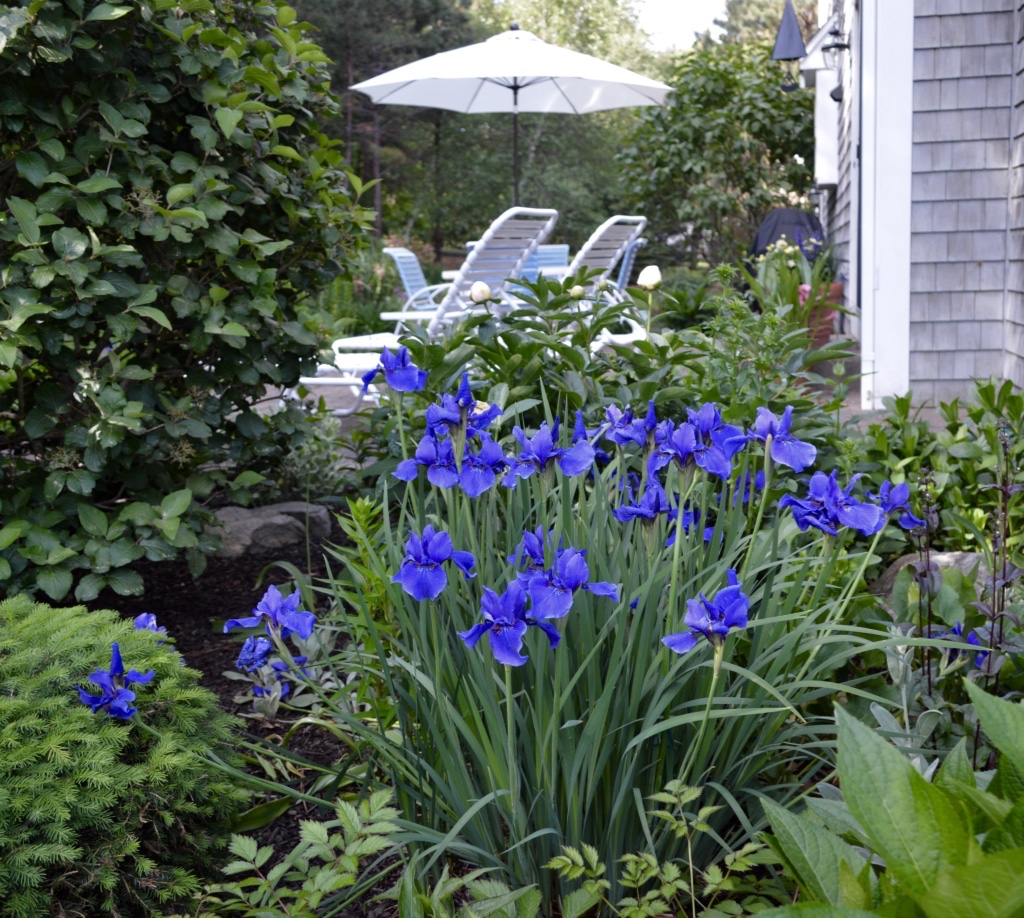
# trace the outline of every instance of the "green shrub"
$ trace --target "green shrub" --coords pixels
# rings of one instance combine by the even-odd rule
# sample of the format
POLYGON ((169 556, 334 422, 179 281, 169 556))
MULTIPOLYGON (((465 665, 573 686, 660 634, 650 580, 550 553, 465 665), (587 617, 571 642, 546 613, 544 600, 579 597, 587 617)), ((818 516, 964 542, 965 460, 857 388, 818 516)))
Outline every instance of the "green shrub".
POLYGON ((245 795, 208 764, 207 749, 231 760, 231 719, 218 709, 213 695, 197 685, 197 673, 183 665, 181 657, 151 631, 135 631, 112 612, 88 612, 82 607, 57 610, 22 596, 0 603, 0 915, 36 917, 58 907, 60 915, 153 915, 162 905, 190 897, 213 871, 212 857, 227 840, 224 828, 245 795), (136 688, 138 715, 128 723, 91 710, 79 700, 76 686, 98 691, 88 680, 91 672, 108 667, 112 642, 119 641, 126 667, 156 672, 153 681, 136 688))
POLYGON ((344 170, 343 155, 318 127, 339 112, 327 85, 326 57, 284 2, 137 0, 119 6, 82 0, 28 0, 8 7, 0 34, 0 370, 0 519, 0 576, 10 594, 37 590, 58 601, 75 585, 76 599, 89 602, 107 585, 123 594, 140 593, 141 577, 126 566, 143 556, 160 561, 186 551, 197 570, 214 541, 202 535, 200 503, 218 489, 239 502, 306 424, 297 405, 269 419, 253 409, 272 387, 293 385, 329 341, 330 318, 316 313, 316 295, 363 240, 368 212, 354 203, 362 184, 344 170), (76 570, 90 571, 74 585, 76 570))
POLYGON ((974 773, 963 740, 945 755, 934 781, 924 778, 898 748, 844 711, 838 710, 840 799, 837 789, 823 784, 823 797, 810 799, 807 811, 797 816, 766 800, 765 807, 772 824, 771 842, 799 887, 800 904, 764 913, 775 918, 817 914, 831 918, 857 918, 880 915, 932 918, 1011 918, 1024 910, 1024 706, 987 695, 979 687, 964 683, 989 739, 1002 755, 998 770, 974 773))

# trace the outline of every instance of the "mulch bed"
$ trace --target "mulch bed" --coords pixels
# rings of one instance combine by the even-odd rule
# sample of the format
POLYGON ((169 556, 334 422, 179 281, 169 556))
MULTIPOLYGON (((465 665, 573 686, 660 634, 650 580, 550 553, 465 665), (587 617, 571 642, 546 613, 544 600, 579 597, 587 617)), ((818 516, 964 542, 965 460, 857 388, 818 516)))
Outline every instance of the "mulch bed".
MULTIPOLYGON (((344 539, 339 529, 324 543, 311 545, 309 569, 305 544, 234 559, 210 558, 205 571, 198 579, 193 579, 185 562, 139 562, 131 566, 144 577, 145 595, 127 598, 105 590, 91 606, 116 610, 128 619, 146 611, 154 614, 190 667, 202 673, 201 684, 217 695, 224 710, 235 715, 252 712, 251 702, 239 704, 234 700, 246 684, 226 678, 223 673, 234 669, 241 643, 221 631, 224 619, 248 615, 271 583, 281 585, 290 579, 284 570, 274 567, 264 574, 260 587, 256 586, 265 567, 282 560, 317 578, 325 576, 327 568, 322 545, 344 539)), ((285 814, 254 834, 261 845, 273 845, 276 858, 289 852, 299 839, 299 821, 333 819, 333 814, 299 802, 285 814)), ((335 765, 347 750, 330 733, 308 725, 297 730, 288 748, 299 755, 323 765, 335 765)), ((376 918, 395 914, 395 903, 368 901, 393 885, 398 876, 393 872, 379 883, 369 897, 341 914, 342 918, 361 916, 376 918)), ((288 728, 288 722, 272 724, 260 718, 245 718, 245 729, 252 739, 260 738, 277 744, 288 728)))

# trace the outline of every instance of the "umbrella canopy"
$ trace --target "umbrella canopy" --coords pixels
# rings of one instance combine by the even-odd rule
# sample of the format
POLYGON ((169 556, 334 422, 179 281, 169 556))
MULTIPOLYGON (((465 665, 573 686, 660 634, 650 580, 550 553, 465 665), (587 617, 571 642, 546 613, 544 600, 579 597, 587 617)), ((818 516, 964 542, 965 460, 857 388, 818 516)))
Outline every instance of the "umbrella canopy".
POLYGON ((368 95, 374 103, 422 106, 468 113, 512 112, 514 117, 513 153, 515 174, 515 201, 518 205, 518 112, 579 114, 632 106, 660 105, 671 90, 667 85, 588 55, 546 43, 531 32, 514 28, 482 42, 421 59, 349 87, 368 95))

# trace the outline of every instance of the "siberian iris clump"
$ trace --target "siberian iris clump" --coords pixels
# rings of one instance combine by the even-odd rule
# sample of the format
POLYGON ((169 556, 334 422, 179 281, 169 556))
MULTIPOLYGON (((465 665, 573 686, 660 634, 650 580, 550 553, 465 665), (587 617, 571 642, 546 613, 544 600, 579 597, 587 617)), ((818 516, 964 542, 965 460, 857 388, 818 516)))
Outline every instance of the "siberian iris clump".
POLYGON ((138 711, 132 704, 136 697, 134 692, 126 687, 130 685, 144 685, 151 681, 155 674, 151 668, 145 675, 133 669, 125 673, 118 643, 114 641, 111 652, 111 663, 108 670, 97 669, 89 677, 89 681, 100 688, 100 695, 95 695, 78 687, 80 700, 95 712, 103 711, 114 717, 122 719, 129 719, 138 711))

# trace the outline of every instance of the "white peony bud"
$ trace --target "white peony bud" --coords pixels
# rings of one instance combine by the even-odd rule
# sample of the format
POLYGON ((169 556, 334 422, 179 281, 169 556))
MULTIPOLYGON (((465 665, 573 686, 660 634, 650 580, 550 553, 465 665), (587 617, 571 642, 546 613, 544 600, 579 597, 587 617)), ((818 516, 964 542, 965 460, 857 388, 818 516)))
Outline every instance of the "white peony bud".
POLYGON ((570 289, 569 294, 572 299, 577 300, 582 300, 585 295, 585 289, 579 285, 575 285, 570 289))
POLYGON ((609 286, 608 280, 605 278, 601 278, 597 283, 598 289, 603 292, 608 290, 609 286))
POLYGON ((660 270, 657 266, 649 265, 642 270, 638 278, 637 283, 641 288, 651 291, 659 287, 662 282, 662 276, 660 270))
POLYGON ((482 304, 490 300, 492 296, 492 291, 488 284, 482 281, 477 281, 472 284, 469 294, 471 301, 477 304, 482 304))

